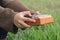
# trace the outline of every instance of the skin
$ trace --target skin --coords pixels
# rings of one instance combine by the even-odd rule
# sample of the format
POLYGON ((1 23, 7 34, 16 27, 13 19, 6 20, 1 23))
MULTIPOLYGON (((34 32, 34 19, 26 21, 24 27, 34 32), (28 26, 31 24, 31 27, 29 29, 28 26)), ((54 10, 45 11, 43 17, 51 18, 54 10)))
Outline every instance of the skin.
MULTIPOLYGON (((35 20, 34 19, 25 17, 25 15, 32 16, 30 11, 22 11, 24 12, 17 13, 14 17, 14 24, 19 28, 27 28, 32 27, 24 22, 25 21, 35 22, 35 20)), ((35 14, 40 14, 38 13, 37 13, 35 14)))

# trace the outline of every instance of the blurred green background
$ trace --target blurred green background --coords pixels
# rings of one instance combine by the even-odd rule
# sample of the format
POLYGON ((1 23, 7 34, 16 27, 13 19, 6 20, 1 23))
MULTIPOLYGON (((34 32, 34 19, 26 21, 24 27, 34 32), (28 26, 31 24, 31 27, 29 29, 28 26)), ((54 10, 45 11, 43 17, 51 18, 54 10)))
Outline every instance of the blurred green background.
POLYGON ((20 29, 19 29, 17 34, 8 33, 8 37, 7 35, 8 39, 9 40, 60 40, 60 0, 19 0, 32 10, 38 11, 42 14, 51 14, 54 18, 54 23, 51 24, 47 24, 42 26, 34 26, 23 31, 20 29))

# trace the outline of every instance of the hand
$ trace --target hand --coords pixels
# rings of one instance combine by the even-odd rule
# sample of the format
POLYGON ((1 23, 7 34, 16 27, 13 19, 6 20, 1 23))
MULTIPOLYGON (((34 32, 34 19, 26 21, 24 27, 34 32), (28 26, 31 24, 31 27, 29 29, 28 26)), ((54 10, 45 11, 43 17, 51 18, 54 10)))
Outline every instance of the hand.
POLYGON ((19 28, 28 28, 32 26, 26 24, 24 21, 28 21, 35 22, 35 20, 30 18, 24 17, 26 15, 32 16, 30 12, 31 11, 22 11, 24 12, 17 13, 14 17, 14 24, 19 28))
POLYGON ((31 11, 32 16, 34 14, 40 14, 40 12, 39 11, 33 12, 35 11, 31 11))

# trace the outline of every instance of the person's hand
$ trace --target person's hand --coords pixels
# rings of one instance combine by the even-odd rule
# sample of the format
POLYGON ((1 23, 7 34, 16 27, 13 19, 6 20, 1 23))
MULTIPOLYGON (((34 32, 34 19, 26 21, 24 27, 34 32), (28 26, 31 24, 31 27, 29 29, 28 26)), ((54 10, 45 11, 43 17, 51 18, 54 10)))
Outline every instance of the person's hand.
POLYGON ((22 11, 24 12, 17 13, 14 17, 14 24, 19 28, 28 28, 32 26, 26 24, 24 21, 28 21, 35 22, 35 20, 34 19, 25 17, 25 15, 27 15, 31 16, 31 15, 30 11, 22 11))
POLYGON ((40 14, 40 12, 39 11, 33 12, 35 11, 31 11, 32 16, 33 15, 36 14, 40 14))

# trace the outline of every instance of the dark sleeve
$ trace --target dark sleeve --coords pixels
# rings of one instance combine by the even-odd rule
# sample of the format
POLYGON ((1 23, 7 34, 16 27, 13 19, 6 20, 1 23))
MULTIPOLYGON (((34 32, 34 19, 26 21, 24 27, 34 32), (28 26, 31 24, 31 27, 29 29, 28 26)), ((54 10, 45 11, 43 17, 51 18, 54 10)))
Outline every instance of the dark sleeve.
POLYGON ((0 28, 2 28, 7 31, 9 32, 16 33, 17 33, 18 28, 14 26, 13 28, 13 26, 14 22, 13 24, 14 18, 14 17, 16 14, 17 13, 12 10, 8 8, 4 8, 0 6, 0 28))
POLYGON ((24 11, 28 11, 31 10, 18 0, 3 0, 4 4, 5 7, 13 9, 13 10, 19 12, 24 11))
POLYGON ((3 3, 4 1, 4 6, 8 8, 10 8, 17 12, 27 11, 31 11, 31 13, 35 13, 37 12, 33 11, 30 9, 24 4, 19 1, 21 0, 10 0, 12 1, 8 0, 4 0, 3 3))

